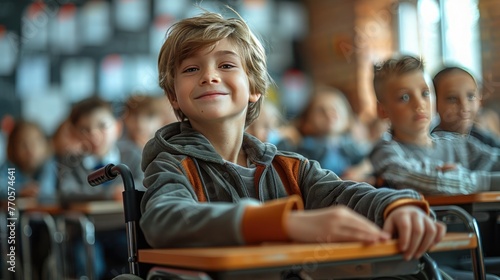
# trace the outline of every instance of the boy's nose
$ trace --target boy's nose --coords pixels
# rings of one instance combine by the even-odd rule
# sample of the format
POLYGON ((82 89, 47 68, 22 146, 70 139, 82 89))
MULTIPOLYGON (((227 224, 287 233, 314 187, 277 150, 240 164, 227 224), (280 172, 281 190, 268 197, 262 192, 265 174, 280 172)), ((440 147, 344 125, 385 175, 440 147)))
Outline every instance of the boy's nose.
POLYGON ((422 98, 418 98, 414 99, 414 105, 417 109, 421 109, 425 107, 426 101, 422 98))
POLYGON ((470 110, 470 106, 469 102, 466 101, 461 99, 459 104, 460 108, 461 111, 464 112, 469 112, 470 110))
POLYGON ((203 73, 201 77, 200 82, 202 84, 207 84, 218 83, 220 80, 219 74, 213 69, 206 69, 203 73))
POLYGON ((103 132, 101 130, 94 128, 96 129, 93 129, 89 130, 88 135, 87 133, 87 137, 90 141, 94 142, 100 142, 103 136, 103 132))

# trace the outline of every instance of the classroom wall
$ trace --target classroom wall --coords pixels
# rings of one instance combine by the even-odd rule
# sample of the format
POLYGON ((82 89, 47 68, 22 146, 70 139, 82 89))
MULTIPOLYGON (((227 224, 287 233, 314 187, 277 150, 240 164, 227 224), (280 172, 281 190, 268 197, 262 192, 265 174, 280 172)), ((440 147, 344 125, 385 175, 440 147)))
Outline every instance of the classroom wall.
MULTIPOLYGON (((303 78, 337 87, 346 93, 355 113, 365 120, 375 117, 375 99, 371 83, 373 64, 389 56, 398 49, 397 36, 398 0, 250 0, 246 1, 216 1, 219 6, 227 3, 239 7, 242 14, 263 37, 268 48, 270 69, 279 87, 277 94, 287 95, 281 100, 300 100, 300 98, 289 98, 296 84, 288 88, 282 76, 292 73, 287 81, 303 78), (297 76, 295 70, 303 71, 297 76)), ((106 64, 112 69, 117 64, 134 65, 129 68, 137 71, 123 73, 125 82, 136 82, 134 89, 155 93, 159 90, 156 83, 155 63, 158 45, 166 26, 173 20, 167 8, 163 13, 167 16, 159 16, 157 9, 158 3, 174 2, 150 0, 148 6, 149 23, 137 30, 127 30, 113 23, 110 28, 112 34, 108 42, 97 46, 86 44, 80 46, 77 52, 71 52, 72 45, 67 45, 68 50, 51 48, 47 50, 34 48, 18 49, 11 55, 2 55, 3 61, 15 56, 16 70, 10 74, 0 73, 0 117, 6 113, 19 117, 40 108, 42 102, 53 104, 51 112, 59 112, 53 119, 62 117, 68 109, 54 108, 67 106, 80 97, 100 91, 102 84, 99 66, 106 64), (40 87, 32 86, 37 80, 24 80, 24 92, 19 92, 19 67, 25 58, 33 57, 38 60, 27 63, 43 63, 37 55, 48 51, 50 83, 43 94, 39 92, 40 87), (82 79, 69 75, 73 85, 68 91, 65 87, 63 66, 77 74, 80 66, 95 68, 93 77, 86 77, 95 83, 95 89, 85 89, 82 79)), ((44 0, 48 5, 41 13, 46 16, 33 19, 23 17, 24 8, 34 2, 26 0, 5 0, 0 2, 0 47, 11 49, 12 44, 27 45, 37 41, 37 34, 58 24, 61 33, 67 32, 64 15, 70 15, 90 2, 98 3, 103 1, 76 0, 72 1, 44 0), (11 31, 18 32, 16 36, 9 35, 11 31), (27 33, 23 35, 23 27, 27 33)), ((500 46, 499 20, 500 16, 500 0, 479 0, 481 30, 482 64, 486 98, 493 101, 485 103, 500 111, 500 55, 497 50, 500 46)), ((76 42, 84 40, 82 32, 78 29, 76 42)), ((112 7, 118 3, 127 1, 105 0, 112 7)), ((113 86, 112 79, 106 79, 105 89, 113 86)), ((307 88, 303 87, 293 95, 304 95, 307 88)), ((416 4, 418 0, 404 0, 416 4)), ((188 15, 189 9, 179 15, 188 15)), ((176 2, 174 3, 190 3, 194 1, 176 2)), ((131 92, 125 92, 122 100, 131 92)), ((53 130, 54 124, 48 130, 53 130)))
MULTIPOLYGON (((319 1, 311 0, 303 0, 309 17, 309 33, 304 42, 304 58, 314 81, 323 83, 337 87, 345 92, 355 112, 364 120, 376 117, 376 103, 372 86, 372 80, 373 64, 386 58, 399 50, 398 41, 398 4, 404 2, 417 6, 419 0, 323 0, 319 1)), ((500 50, 500 1, 494 0, 478 0, 478 6, 480 15, 481 61, 484 86, 484 106, 494 109, 500 113, 500 50)), ((443 62, 432 61, 428 63, 438 64, 443 62)), ((422 34, 410 34, 417 38, 422 34)), ((436 52, 442 54, 442 49, 436 52)), ((424 41, 419 44, 428 44, 424 41)))
POLYGON ((309 15, 310 32, 305 42, 308 50, 304 53, 312 74, 314 81, 338 87, 347 95, 355 113, 359 115, 361 119, 369 119, 376 116, 376 102, 371 81, 372 75, 373 63, 385 59, 396 50, 393 18, 397 12, 395 5, 396 1, 390 0, 381 0, 377 1, 363 0, 354 1, 348 0, 325 0, 321 1, 307 0, 305 4, 309 15))
POLYGON ((479 2, 481 33, 482 59, 483 71, 483 90, 485 97, 490 102, 485 102, 485 106, 491 107, 500 112, 500 40, 500 1, 494 0, 480 0, 479 2))

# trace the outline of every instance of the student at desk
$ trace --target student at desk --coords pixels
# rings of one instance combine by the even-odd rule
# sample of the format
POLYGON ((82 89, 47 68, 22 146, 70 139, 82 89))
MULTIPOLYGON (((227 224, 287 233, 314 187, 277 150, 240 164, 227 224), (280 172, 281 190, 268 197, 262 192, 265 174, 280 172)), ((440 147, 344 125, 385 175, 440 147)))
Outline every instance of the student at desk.
POLYGON ((425 79, 423 63, 420 59, 408 55, 390 59, 375 67, 374 80, 374 87, 378 102, 378 112, 380 117, 389 120, 391 124, 391 135, 386 135, 373 149, 370 156, 376 177, 381 179, 385 186, 397 189, 413 189, 425 195, 444 194, 465 194, 486 191, 500 191, 500 149, 491 147, 472 137, 466 137, 448 132, 440 131, 429 133, 429 129, 433 113, 431 103, 432 92, 425 79))
MULTIPOLYGON (((7 138, 7 161, 0 168, 0 179, 4 185, 0 190, 0 200, 5 201, 10 195, 19 198, 32 198, 41 204, 52 204, 56 203, 56 193, 57 171, 56 164, 50 148, 48 139, 38 124, 30 121, 18 120, 15 123, 13 128, 7 138), (12 185, 7 184, 9 174, 15 178, 12 185), (13 170, 13 174, 8 171, 13 170)), ((44 264, 49 251, 50 239, 44 223, 39 220, 30 222, 31 230, 32 228, 31 244, 21 244, 24 246, 32 246, 32 259, 31 263, 35 274, 34 279, 41 278, 44 264)), ((19 202, 15 200, 10 200, 16 204, 19 202)), ((8 244, 0 244, 3 246, 8 244)))
POLYGON ((344 181, 331 171, 322 169, 316 161, 311 161, 296 153, 278 151, 274 145, 263 142, 243 131, 257 117, 270 81, 266 66, 265 49, 241 18, 225 19, 217 13, 205 12, 198 16, 179 21, 170 28, 167 38, 160 51, 158 62, 160 84, 181 122, 171 124, 159 130, 145 146, 142 164, 145 175, 144 184, 148 189, 142 201, 142 216, 140 224, 148 242, 155 248, 235 245, 252 244, 269 241, 325 242, 358 241, 369 243, 384 241, 398 233, 400 247, 407 259, 418 258, 443 237, 446 226, 430 218, 428 205, 419 194, 411 190, 376 189, 368 184, 344 181))
POLYGON ((470 72, 463 68, 459 67, 445 67, 436 74, 433 79, 433 84, 436 95, 436 106, 440 119, 440 124, 432 131, 448 131, 461 134, 465 137, 474 137, 483 143, 493 147, 500 148, 500 141, 496 135, 489 131, 483 128, 477 123, 477 116, 481 108, 482 95, 475 78, 470 72))
MULTIPOLYGON (((116 183, 93 188, 87 182, 87 175, 91 172, 110 163, 118 164, 123 163, 130 167, 137 187, 141 188, 143 175, 140 169, 140 155, 118 144, 117 140, 121 134, 121 123, 117 120, 109 103, 97 97, 91 97, 74 104, 69 117, 70 122, 83 144, 84 154, 71 157, 64 157, 60 165, 58 186, 60 201, 63 205, 75 202, 84 202, 96 200, 121 200, 121 194, 124 189, 121 181, 116 183)), ((115 228, 96 232, 96 257, 94 266, 99 280, 107 272, 111 272, 110 264, 126 265, 126 237, 124 225, 120 221, 115 228)), ((84 273, 84 250, 81 242, 76 242, 77 277, 84 273)))
MULTIPOLYGON (((375 67, 374 80, 374 86, 378 101, 378 112, 380 117, 389 119, 391 123, 391 133, 376 145, 370 156, 376 177, 380 178, 383 182, 382 186, 398 189, 413 189, 425 195, 448 194, 467 194, 488 191, 500 191, 500 149, 494 148, 482 143, 474 137, 465 137, 461 135, 443 131, 429 132, 433 107, 431 103, 432 95, 431 89, 425 78, 423 63, 420 59, 410 56, 403 56, 390 59, 375 67)), ((485 244, 490 241, 485 238, 485 244)))
MULTIPOLYGON (((51 204, 56 202, 56 193, 57 171, 55 161, 53 157, 47 137, 37 123, 20 120, 15 123, 14 127, 8 136, 7 143, 7 160, 0 168, 1 172, 0 178, 7 183, 8 169, 12 167, 15 171, 15 189, 17 197, 32 197, 37 199, 39 203, 46 204, 51 204)), ((7 196, 7 187, 0 189, 0 198, 4 200, 7 196)))

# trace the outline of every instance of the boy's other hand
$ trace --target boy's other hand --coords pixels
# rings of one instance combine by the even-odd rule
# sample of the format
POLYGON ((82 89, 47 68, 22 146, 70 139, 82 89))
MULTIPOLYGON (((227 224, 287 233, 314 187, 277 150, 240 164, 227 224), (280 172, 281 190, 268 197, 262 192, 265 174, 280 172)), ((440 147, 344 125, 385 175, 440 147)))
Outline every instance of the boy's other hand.
POLYGON ((355 242, 372 243, 389 240, 391 236, 365 217, 344 206, 334 206, 332 207, 314 210, 300 211, 294 211, 289 214, 287 221, 286 228, 289 236, 293 241, 304 242, 355 242))
POLYGON ((39 187, 38 183, 34 182, 30 182, 26 184, 25 184, 21 190, 19 194, 20 197, 34 197, 38 196, 39 191, 39 187))
POLYGON ((456 168, 456 164, 450 163, 446 163, 448 164, 445 164, 441 166, 436 167, 437 170, 443 172, 452 171, 450 170, 455 170, 456 168))
POLYGON ((393 235, 397 233, 400 250, 403 252, 405 259, 409 260, 413 258, 418 259, 431 247, 439 242, 444 236, 446 232, 446 227, 444 223, 434 221, 432 217, 430 217, 421 209, 415 206, 402 206, 395 209, 387 216, 383 229, 388 233, 393 235))

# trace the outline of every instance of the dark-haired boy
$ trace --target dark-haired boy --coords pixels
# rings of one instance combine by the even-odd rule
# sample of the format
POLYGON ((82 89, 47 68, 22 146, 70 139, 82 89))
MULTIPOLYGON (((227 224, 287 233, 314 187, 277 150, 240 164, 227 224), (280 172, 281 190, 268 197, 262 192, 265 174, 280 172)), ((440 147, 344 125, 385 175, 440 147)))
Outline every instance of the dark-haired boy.
POLYGON ((455 66, 442 68, 433 78, 433 83, 436 94, 436 105, 440 120, 440 124, 432 131, 447 131, 460 134, 464 136, 471 136, 488 145, 493 147, 500 148, 500 140, 491 133, 479 127, 476 123, 476 117, 481 107, 482 96, 476 79, 470 72, 463 68, 455 66))
MULTIPOLYGON (((116 180, 102 186, 92 187, 87 183, 87 176, 93 171, 110 163, 116 164, 123 163, 130 167, 137 188, 141 188, 143 175, 140 166, 141 158, 139 154, 131 152, 132 149, 118 145, 117 141, 121 134, 121 124, 114 115, 112 105, 98 97, 90 97, 75 104, 72 109, 69 118, 71 125, 84 147, 84 154, 78 156, 64 157, 60 165, 58 185, 59 191, 59 198, 62 205, 78 202, 101 200, 122 200, 121 194, 124 189, 121 180, 116 180)), ((123 220, 119 219, 116 223, 106 223, 106 229, 101 230, 97 229, 95 246, 96 250, 96 256, 94 264, 98 279, 111 270, 110 266, 115 265, 119 266, 127 264, 127 250, 125 230, 123 220)), ((76 242, 76 248, 77 276, 81 276, 83 272, 84 251, 81 242, 76 242)))

